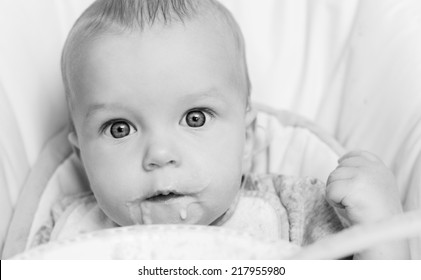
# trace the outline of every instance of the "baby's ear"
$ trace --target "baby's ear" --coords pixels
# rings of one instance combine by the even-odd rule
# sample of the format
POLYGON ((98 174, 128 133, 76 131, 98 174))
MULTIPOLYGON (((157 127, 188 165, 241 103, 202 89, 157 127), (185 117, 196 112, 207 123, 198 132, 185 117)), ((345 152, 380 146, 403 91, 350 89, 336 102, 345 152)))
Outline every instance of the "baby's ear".
POLYGON ((80 150, 79 146, 78 139, 77 135, 75 131, 70 131, 68 135, 68 140, 70 143, 72 147, 74 152, 75 152, 79 159, 81 159, 80 154, 80 150))
POLYGON ((253 152, 254 148, 255 128, 255 124, 257 112, 253 108, 249 107, 247 110, 245 120, 246 124, 246 128, 245 143, 243 157, 243 174, 247 173, 249 172, 251 168, 253 152))

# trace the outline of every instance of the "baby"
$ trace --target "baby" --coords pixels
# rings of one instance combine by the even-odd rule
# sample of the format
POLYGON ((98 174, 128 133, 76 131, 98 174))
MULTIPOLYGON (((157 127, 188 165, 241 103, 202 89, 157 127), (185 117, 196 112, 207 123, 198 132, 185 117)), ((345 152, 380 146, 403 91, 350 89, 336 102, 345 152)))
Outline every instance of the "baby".
MULTIPOLYGON (((97 207, 98 217, 92 219, 95 225, 87 230, 137 224, 190 224, 223 226, 234 219, 241 219, 237 212, 245 211, 241 217, 253 216, 252 210, 240 206, 245 191, 256 191, 276 198, 273 209, 285 209, 287 218, 279 222, 281 227, 288 227, 286 239, 304 245, 342 229, 338 216, 350 225, 378 221, 402 212, 394 177, 376 157, 364 152, 349 153, 340 159, 338 167, 329 178, 326 186, 312 179, 294 179, 273 175, 256 176, 247 174, 244 166, 253 149, 253 123, 255 115, 250 103, 250 88, 242 34, 231 14, 214 0, 98 0, 89 7, 78 20, 71 31, 64 48, 62 60, 62 71, 73 127, 69 139, 85 169, 93 195, 78 201, 97 207)), ((396 242, 355 253, 355 258, 409 258, 405 242, 396 242)), ((260 225, 251 224, 251 232, 260 225)), ((263 228, 265 221, 257 219, 263 228)))

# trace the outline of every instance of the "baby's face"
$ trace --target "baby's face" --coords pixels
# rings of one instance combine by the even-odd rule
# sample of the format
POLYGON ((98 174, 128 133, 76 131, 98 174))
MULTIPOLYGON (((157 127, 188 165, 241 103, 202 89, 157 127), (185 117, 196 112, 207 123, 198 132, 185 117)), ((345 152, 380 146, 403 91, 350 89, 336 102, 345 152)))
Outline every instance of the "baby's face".
POLYGON ((105 35, 87 44, 75 63, 70 80, 73 107, 72 114, 76 131, 68 137, 79 151, 93 191, 100 206, 108 216, 120 225, 129 225, 139 223, 176 223, 209 224, 219 217, 233 204, 241 184, 242 166, 248 116, 246 109, 246 95, 243 74, 231 39, 205 23, 189 22, 185 26, 157 27, 139 34, 105 35))

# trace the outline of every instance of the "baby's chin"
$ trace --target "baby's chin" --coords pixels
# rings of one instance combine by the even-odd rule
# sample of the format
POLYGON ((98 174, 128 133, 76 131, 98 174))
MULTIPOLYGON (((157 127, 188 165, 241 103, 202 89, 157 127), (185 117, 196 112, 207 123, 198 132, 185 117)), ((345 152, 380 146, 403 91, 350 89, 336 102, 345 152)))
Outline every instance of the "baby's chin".
POLYGON ((206 210, 203 204, 189 197, 176 198, 172 203, 166 202, 160 202, 144 200, 145 201, 133 201, 126 203, 128 215, 127 217, 131 224, 186 224, 209 225, 218 217, 216 215, 206 210))

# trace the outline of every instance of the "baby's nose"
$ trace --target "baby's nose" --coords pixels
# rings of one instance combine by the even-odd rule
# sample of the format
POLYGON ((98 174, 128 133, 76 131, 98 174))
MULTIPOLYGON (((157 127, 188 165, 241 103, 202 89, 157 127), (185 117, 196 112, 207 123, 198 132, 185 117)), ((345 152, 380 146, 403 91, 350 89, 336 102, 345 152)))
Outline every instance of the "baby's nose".
POLYGON ((158 139, 154 138, 156 139, 151 139, 151 141, 147 148, 143 161, 143 168, 147 171, 152 171, 156 169, 168 166, 172 166, 176 167, 180 165, 180 160, 177 154, 176 149, 174 142, 169 139, 158 139))

